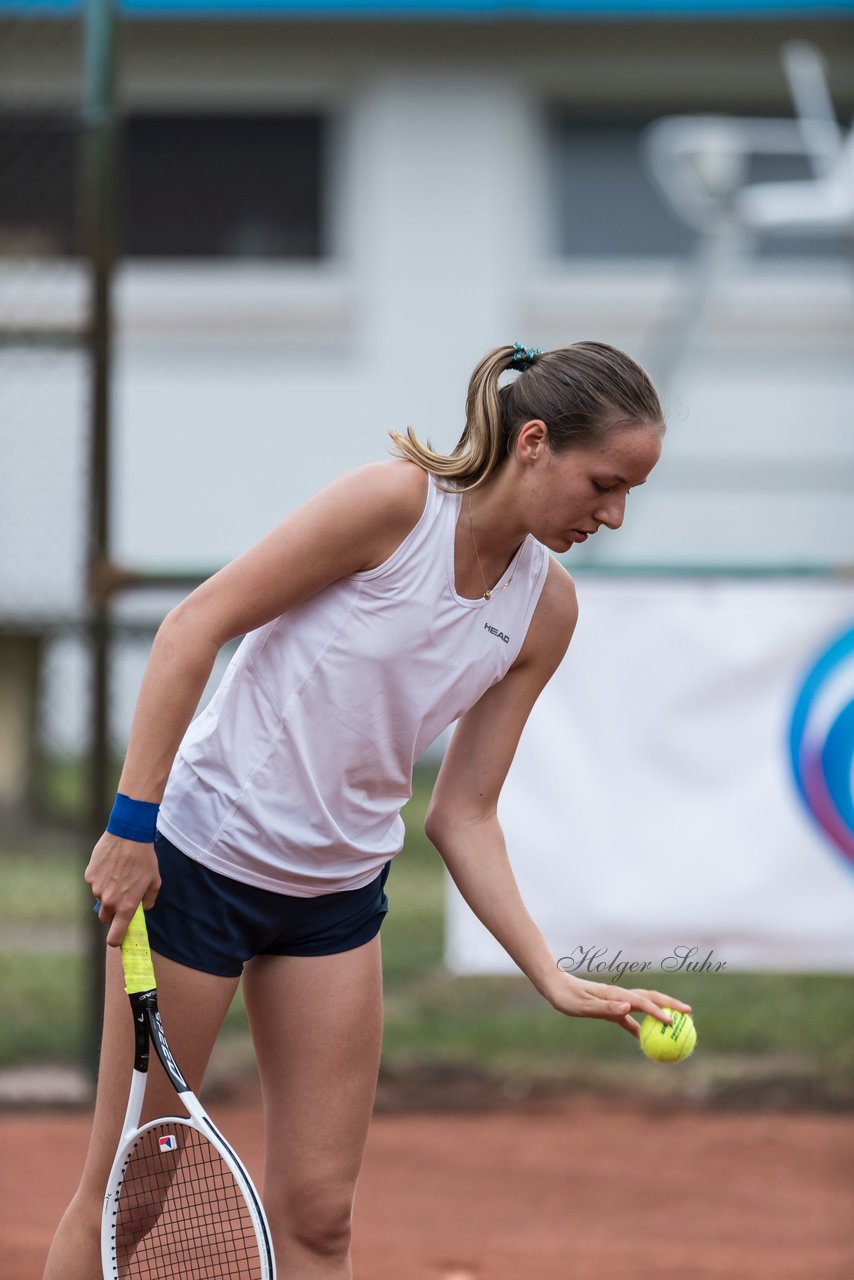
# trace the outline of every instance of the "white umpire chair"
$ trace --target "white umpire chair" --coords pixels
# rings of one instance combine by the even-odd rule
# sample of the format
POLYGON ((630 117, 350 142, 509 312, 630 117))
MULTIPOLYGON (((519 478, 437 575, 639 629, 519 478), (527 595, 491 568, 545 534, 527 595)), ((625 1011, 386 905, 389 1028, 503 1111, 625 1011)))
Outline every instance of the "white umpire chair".
POLYGON ((666 384, 698 336, 716 294, 763 237, 789 233, 835 238, 853 266, 851 251, 854 246, 854 125, 847 132, 839 126, 828 89, 824 60, 816 48, 801 40, 783 45, 783 63, 796 111, 791 119, 745 118, 701 115, 665 117, 650 124, 641 137, 642 154, 653 183, 677 215, 700 235, 696 250, 684 272, 675 305, 647 360, 660 385, 666 384), (803 180, 751 182, 748 176, 750 159, 755 156, 805 156, 811 171, 803 180))

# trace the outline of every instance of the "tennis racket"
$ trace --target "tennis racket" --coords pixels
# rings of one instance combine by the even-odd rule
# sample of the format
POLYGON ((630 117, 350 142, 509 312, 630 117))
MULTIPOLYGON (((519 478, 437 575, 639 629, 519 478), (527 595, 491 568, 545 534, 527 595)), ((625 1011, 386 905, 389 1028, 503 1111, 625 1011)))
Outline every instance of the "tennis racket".
POLYGON ((138 907, 121 946, 122 962, 135 1027, 135 1057, 130 1093, 118 1150, 111 1170, 105 1199, 101 1236, 102 1267, 105 1280, 213 1280, 275 1280, 275 1264, 268 1225, 259 1196, 238 1157, 214 1125, 184 1079, 170 1051, 159 1017, 155 979, 142 906, 138 907), (167 1116, 140 1126, 151 1043, 188 1116, 167 1116))

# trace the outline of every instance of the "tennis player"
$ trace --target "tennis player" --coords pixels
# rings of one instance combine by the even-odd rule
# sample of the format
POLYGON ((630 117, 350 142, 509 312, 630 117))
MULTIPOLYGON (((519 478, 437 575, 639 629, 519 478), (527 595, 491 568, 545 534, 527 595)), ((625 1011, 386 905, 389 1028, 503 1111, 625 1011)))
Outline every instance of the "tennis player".
MULTIPOLYGON (((256 546, 208 580, 169 614, 158 631, 143 680, 115 808, 86 872, 109 942, 104 1035, 93 1132, 82 1181, 53 1242, 45 1280, 94 1280, 100 1274, 99 1235, 102 1199, 122 1120, 132 1046, 117 949, 136 905, 143 901, 155 958, 163 1022, 190 1086, 197 1092, 218 1032, 241 976, 263 1091, 266 1140, 265 1200, 283 1280, 343 1280, 350 1275, 351 1210, 376 1087, 382 1028, 380 942, 389 864, 404 842, 400 810, 409 797, 413 762, 448 725, 458 722, 435 787, 425 829, 466 901, 545 999, 563 1015, 607 1019, 637 1037, 636 1014, 691 1007, 663 993, 596 983, 562 972, 518 893, 496 814, 499 793, 531 707, 565 654, 578 616, 574 581, 549 552, 565 553, 601 529, 621 527, 630 488, 644 483, 659 458, 665 425, 656 392, 640 366, 605 343, 581 342, 544 353, 510 344, 491 351, 472 373, 463 434, 450 456, 435 453, 412 433, 392 435, 397 458, 349 473, 317 494, 256 546), (245 636, 209 706, 192 721, 220 646, 245 636)), ((153 1117, 173 1104, 160 1067, 153 1064, 146 1109, 153 1117)), ((620 892, 603 874, 602 893, 620 892)))

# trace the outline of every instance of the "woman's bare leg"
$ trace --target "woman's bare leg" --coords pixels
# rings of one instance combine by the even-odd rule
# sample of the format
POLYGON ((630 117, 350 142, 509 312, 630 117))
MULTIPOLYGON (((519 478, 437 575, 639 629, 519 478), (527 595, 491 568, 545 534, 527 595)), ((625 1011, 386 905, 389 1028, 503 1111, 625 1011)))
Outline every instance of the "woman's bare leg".
POLYGON ((374 1100, 382 1039, 382 985, 379 934, 370 942, 346 953, 317 957, 257 957, 244 968, 244 989, 261 1076, 265 1111, 266 1151, 264 1200, 274 1239, 279 1280, 351 1280, 350 1227, 353 1200, 374 1100))
MULTIPOLYGON (((104 1193, 121 1132, 133 1064, 133 1028, 118 949, 110 948, 107 957, 105 1016, 96 1102, 90 1142, 80 1185, 59 1226, 48 1257, 43 1280, 100 1280, 102 1274, 100 1258, 100 1229, 104 1193)), ((158 1001, 169 1042, 183 1074, 194 1091, 198 1091, 213 1045, 237 986, 238 979, 216 977, 177 964, 156 955, 158 1001)), ((176 1096, 152 1051, 143 1120, 176 1112, 176 1096)))

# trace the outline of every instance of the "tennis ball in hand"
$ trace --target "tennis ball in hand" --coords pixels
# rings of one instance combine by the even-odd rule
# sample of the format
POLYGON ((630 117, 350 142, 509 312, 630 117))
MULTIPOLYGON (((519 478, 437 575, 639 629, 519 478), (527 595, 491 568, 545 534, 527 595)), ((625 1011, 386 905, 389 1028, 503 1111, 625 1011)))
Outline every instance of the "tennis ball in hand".
POLYGON ((640 1033, 640 1044, 645 1056, 659 1062, 670 1063, 680 1061, 690 1056, 695 1048, 697 1035, 692 1019, 689 1014, 663 1007, 664 1012, 672 1015, 672 1022, 668 1024, 663 1023, 652 1014, 646 1015, 641 1024, 640 1033))

